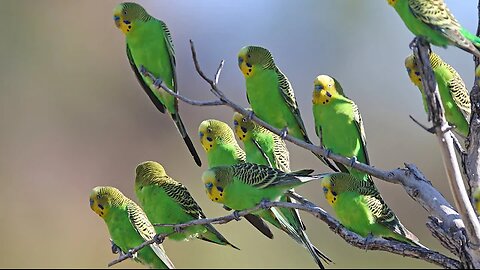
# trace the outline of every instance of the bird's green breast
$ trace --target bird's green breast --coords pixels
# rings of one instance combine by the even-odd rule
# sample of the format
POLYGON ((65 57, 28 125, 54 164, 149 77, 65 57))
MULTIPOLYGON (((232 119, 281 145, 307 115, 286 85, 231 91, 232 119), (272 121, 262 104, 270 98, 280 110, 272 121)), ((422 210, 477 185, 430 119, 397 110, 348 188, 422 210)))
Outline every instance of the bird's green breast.
POLYGON ((220 166, 234 165, 239 163, 241 161, 237 155, 237 154, 236 150, 234 146, 229 144, 216 144, 213 148, 208 151, 207 154, 208 164, 209 168, 220 166))
POLYGON ((265 136, 261 136, 261 134, 256 135, 258 136, 254 136, 255 142, 256 140, 261 148, 261 150, 256 146, 252 140, 248 140, 244 142, 246 156, 246 161, 249 162, 264 165, 269 165, 269 161, 275 167, 275 160, 273 154, 273 140, 270 135, 270 139, 265 136), (263 153, 265 153, 269 160, 265 156, 263 153))
POLYGON ((287 126, 290 127, 289 123, 294 122, 294 118, 283 98, 280 91, 277 75, 273 70, 261 70, 257 70, 255 75, 246 79, 247 96, 252 109, 257 116, 275 127, 281 129, 287 126))
POLYGON ((237 210, 242 210, 254 207, 258 204, 264 199, 271 201, 276 200, 283 192, 277 188, 273 188, 259 189, 256 188, 236 180, 234 180, 224 187, 224 197, 222 203, 232 209, 237 210))
POLYGON ((423 37, 427 39, 427 41, 435 45, 444 47, 448 45, 449 43, 448 39, 443 36, 440 32, 440 30, 437 31, 432 29, 431 27, 423 22, 417 18, 415 16, 410 9, 408 4, 408 0, 398 0, 395 5, 395 9, 407 27, 414 35, 423 37))
MULTIPOLYGON (((111 238, 116 245, 121 248, 124 253, 128 252, 131 249, 138 246, 144 242, 143 238, 138 234, 130 221, 126 208, 111 208, 108 217, 105 219, 111 238)), ((146 247, 138 252, 138 259, 143 263, 151 266, 162 267, 164 268, 164 264, 153 251, 150 247, 146 247)))
MULTIPOLYGON (((155 20, 151 20, 147 22, 139 24, 135 30, 127 36, 126 40, 137 68, 143 66, 156 77, 162 79, 169 88, 175 91, 173 84, 174 68, 171 64, 169 51, 166 43, 165 34, 161 25, 155 20)), ((154 92, 157 96, 167 108, 169 112, 176 113, 176 109, 174 105, 174 97, 162 90, 157 91, 155 88, 154 92)), ((151 79, 142 76, 151 89, 154 89, 152 85, 153 83, 151 79)))
POLYGON ((375 222, 372 214, 367 205, 365 204, 363 196, 362 196, 355 192, 345 192, 338 195, 335 203, 333 207, 338 218, 342 225, 362 236, 365 237, 372 232, 372 224, 375 222))
POLYGON ((346 102, 342 99, 333 99, 326 105, 319 104, 313 106, 316 125, 321 127, 321 135, 323 146, 337 154, 348 157, 357 156, 358 160, 362 162, 365 162, 363 155, 359 155, 362 145, 361 137, 354 121, 353 109, 351 103, 346 102))

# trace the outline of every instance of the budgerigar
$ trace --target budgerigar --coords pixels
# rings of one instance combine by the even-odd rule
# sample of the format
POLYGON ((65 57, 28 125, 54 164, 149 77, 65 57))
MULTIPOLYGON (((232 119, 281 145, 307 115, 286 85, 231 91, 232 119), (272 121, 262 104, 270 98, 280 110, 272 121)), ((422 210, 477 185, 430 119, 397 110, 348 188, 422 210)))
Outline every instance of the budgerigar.
MULTIPOLYGON (((213 119, 203 120, 198 129, 200 142, 207 155, 208 167, 210 168, 223 165, 232 165, 245 162, 246 158, 245 152, 240 147, 235 139, 232 129, 225 123, 221 121, 213 119)), ((273 234, 266 223, 256 215, 250 214, 245 217, 250 223, 266 236, 273 239, 273 234)), ((225 205, 224 208, 228 209, 225 205)))
MULTIPOLYGON (((140 164, 136 167, 135 191, 141 205, 147 216, 152 223, 159 224, 179 224, 189 222, 193 220, 206 218, 205 214, 184 185, 176 181, 169 176, 162 165, 153 161, 147 161, 140 164)), ((170 235, 169 238, 175 240, 188 240, 194 237, 200 239, 210 242, 222 245, 228 245, 238 249, 224 238, 211 224, 207 224, 188 227, 181 231, 170 235)), ((163 227, 159 226, 155 228, 157 233, 173 233, 173 227, 163 227)))
POLYGON ((466 29, 461 26, 451 13, 443 0, 387 0, 390 5, 394 8, 410 31, 416 36, 424 38, 430 43, 437 46, 446 47, 452 45, 480 57, 480 53, 478 49, 480 45, 480 38, 471 33, 466 29))
MULTIPOLYGON (((315 78, 313 96, 312 100, 313 106, 312 106, 315 124, 315 130, 322 146, 334 153, 350 158, 354 158, 363 163, 369 164, 369 160, 366 147, 366 137, 361 116, 355 103, 346 97, 341 86, 338 81, 331 77, 326 75, 320 75, 315 78)), ((337 162, 337 166, 344 172, 349 172, 355 175, 357 178, 366 180, 371 178, 369 175, 341 164, 337 162)))
MULTIPOLYGON (((468 136, 469 130, 469 125, 471 110, 470 96, 463 80, 453 67, 445 62, 436 54, 431 52, 429 56, 431 66, 433 70, 438 87, 443 106, 444 107, 446 120, 455 127, 454 130, 465 139, 468 136)), ((428 113, 428 109, 426 101, 426 97, 423 88, 419 70, 418 68, 413 53, 405 59, 405 66, 412 83, 418 87, 421 93, 425 111, 428 113)))
MULTIPOLYGON (((237 136, 244 144, 246 155, 246 161, 258 164, 267 165, 285 172, 290 172, 289 152, 284 141, 281 137, 273 133, 249 119, 248 117, 236 112, 233 117, 234 129, 237 136)), ((321 258, 316 247, 312 244, 306 234, 304 226, 297 209, 281 208, 279 210, 289 224, 286 225, 282 224, 284 228, 290 227, 294 229, 293 233, 290 229, 283 230, 293 238, 305 246, 313 257, 318 265, 322 266, 321 258)), ((280 201, 293 202, 288 196, 282 194, 280 201)))
MULTIPOLYGON (((309 175, 314 171, 312 170, 305 170, 288 173, 282 171, 268 166, 246 162, 235 165, 213 167, 203 173, 202 177, 208 197, 215 202, 223 204, 232 209, 237 210, 242 210, 254 207, 264 200, 273 201, 279 200, 282 195, 287 191, 295 187, 318 178, 309 175)), ((271 212, 260 210, 255 213, 275 225, 276 222, 289 225, 279 213, 275 217, 277 221, 272 221, 271 212)), ((330 262, 330 259, 308 242, 309 246, 306 248, 312 249, 312 254, 320 268, 324 268, 320 259, 330 262)), ((298 239, 300 237, 294 230, 288 234, 300 243, 304 244, 303 239, 298 239)))
MULTIPOLYGON (((275 63, 272 54, 265 48, 257 46, 246 46, 241 49, 238 55, 238 65, 245 78, 246 86, 247 99, 252 109, 254 114, 276 128, 281 129, 296 138, 304 141, 310 143, 300 112, 294 93, 293 88, 287 77, 282 73, 275 63)), ((328 159, 314 153, 315 155, 334 171, 339 171, 328 159)))
MULTIPOLYGON (((92 191, 90 197, 90 208, 104 220, 108 228, 112 241, 125 253, 146 241, 154 239, 156 234, 153 226, 141 208, 134 202, 126 197, 117 188, 105 186, 106 187, 95 187, 92 191)), ((167 256, 161 244, 153 243, 137 252, 134 256, 135 260, 152 268, 169 269, 175 268, 173 264, 167 256)))
POLYGON ((170 32, 166 24, 162 21, 148 14, 143 7, 136 3, 126 2, 117 5, 114 10, 114 20, 117 27, 125 34, 126 48, 127 56, 132 69, 141 86, 159 111, 163 113, 168 112, 175 123, 197 165, 201 167, 201 161, 181 119, 178 110, 178 100, 164 90, 157 87, 163 82, 172 91, 177 92, 177 80, 175 70, 176 66, 174 48, 170 32), (149 77, 142 73, 142 68, 154 75, 159 80, 153 81, 149 77))
POLYGON ((350 230, 364 237, 374 236, 393 239, 415 245, 424 247, 419 242, 418 238, 404 227, 393 212, 383 200, 373 183, 369 181, 362 181, 347 173, 324 174, 321 183, 326 200, 333 208, 340 223, 350 230))

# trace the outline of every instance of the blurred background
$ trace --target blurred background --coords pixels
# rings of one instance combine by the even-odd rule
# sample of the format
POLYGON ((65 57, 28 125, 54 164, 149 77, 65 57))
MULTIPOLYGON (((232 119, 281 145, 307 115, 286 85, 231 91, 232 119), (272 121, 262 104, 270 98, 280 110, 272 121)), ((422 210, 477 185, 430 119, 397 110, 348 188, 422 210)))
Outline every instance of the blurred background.
MULTIPOLYGON (((0 197, 0 267, 105 267, 116 255, 111 254, 108 231, 104 223, 89 207, 88 199, 91 189, 98 185, 114 185, 133 199, 134 166, 145 160, 155 160, 163 164, 170 175, 185 184, 209 217, 227 214, 220 206, 209 201, 204 192, 200 177, 206 166, 206 159, 197 136, 197 127, 202 120, 215 118, 231 124, 232 110, 227 107, 194 107, 180 102, 180 112, 205 165, 201 168, 196 166, 169 117, 158 112, 138 84, 126 58, 124 36, 114 25, 111 12, 118 1, 36 1, 2 0, 0 11, 0 175, 1 182, 0 197)), ((213 74, 221 58, 226 60, 220 83, 221 89, 233 100, 246 107, 244 79, 237 66, 237 53, 244 45, 262 45, 272 52, 278 65, 292 83, 310 137, 316 141, 311 110, 311 96, 315 75, 331 74, 340 81, 347 95, 357 103, 364 118, 371 163, 378 168, 391 169, 403 166, 404 162, 415 163, 451 202, 451 198, 436 139, 411 121, 409 114, 426 123, 419 90, 410 83, 404 67, 404 59, 410 53, 408 45, 413 37, 394 10, 383 0, 280 1, 163 0, 159 1, 139 1, 152 15, 165 21, 171 30, 176 51, 177 69, 180 92, 193 99, 209 100, 213 98, 206 83, 195 73, 187 40, 194 39, 202 68, 208 74, 213 74)), ((242 251, 198 241, 182 242, 166 241, 164 245, 170 257, 178 268, 316 267, 308 252, 280 231, 274 230, 275 240, 265 238, 244 220, 216 227, 242 251)), ((363 267, 433 267, 424 262, 378 251, 365 251, 350 246, 328 229, 325 224, 307 214, 302 215, 312 242, 336 262, 327 268, 363 267)), ((375 180, 385 199, 406 227, 416 234, 424 245, 446 253, 425 227, 427 213, 406 194, 402 187, 375 180)), ((458 49, 433 49, 456 68, 470 89, 474 80, 472 56, 458 49)), ((466 29, 476 32, 477 1, 445 1, 466 29)), ((289 144, 293 169, 314 168, 320 173, 328 170, 311 153, 289 144)), ((332 213, 319 187, 312 183, 296 190, 332 213)), ((143 267, 130 260, 114 267, 143 267)))

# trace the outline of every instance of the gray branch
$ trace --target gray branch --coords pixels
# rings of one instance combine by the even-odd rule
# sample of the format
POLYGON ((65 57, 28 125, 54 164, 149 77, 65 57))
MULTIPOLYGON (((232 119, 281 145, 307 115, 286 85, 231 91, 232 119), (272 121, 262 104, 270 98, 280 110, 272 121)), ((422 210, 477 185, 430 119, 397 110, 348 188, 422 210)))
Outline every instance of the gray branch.
MULTIPOLYGON (((236 211, 229 215, 213 218, 208 218, 193 220, 189 222, 181 224, 153 224, 154 226, 169 227, 173 227, 174 231, 179 231, 190 226, 212 224, 224 224, 232 221, 237 220, 246 215, 262 209, 268 209, 272 207, 281 207, 298 209, 309 213, 326 223, 330 230, 342 237, 346 242, 356 247, 367 250, 380 250, 408 257, 420 259, 448 269, 457 269, 462 267, 461 263, 438 252, 421 247, 415 246, 397 241, 380 238, 364 238, 349 230, 343 226, 334 218, 321 208, 312 203, 301 196, 293 192, 286 194, 301 203, 277 202, 263 202, 252 208, 240 211, 236 211)), ((111 262, 108 266, 111 266, 133 256, 136 252, 153 243, 157 243, 162 241, 168 234, 158 234, 154 239, 147 241, 111 262)))

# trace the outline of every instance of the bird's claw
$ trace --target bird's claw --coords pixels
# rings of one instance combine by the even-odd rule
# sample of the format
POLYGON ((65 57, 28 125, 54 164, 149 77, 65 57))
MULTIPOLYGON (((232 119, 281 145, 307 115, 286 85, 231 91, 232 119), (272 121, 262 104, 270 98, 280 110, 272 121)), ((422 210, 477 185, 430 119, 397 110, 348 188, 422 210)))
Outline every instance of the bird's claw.
POLYGON ((372 240, 374 237, 372 233, 369 233, 365 239, 365 250, 368 250, 369 249, 369 245, 372 240))
POLYGON ((153 85, 157 88, 161 88, 161 86, 163 82, 163 80, 161 79, 155 79, 155 82, 154 80, 153 85))
POLYGON ((259 204, 260 208, 264 209, 268 209, 269 208, 268 203, 270 202, 266 199, 263 199, 259 204))
POLYGON ((223 208, 228 211, 232 210, 232 209, 225 205, 223 205, 223 208))
POLYGON ((112 239, 110 239, 111 245, 111 250, 113 254, 119 254, 121 255, 123 253, 120 247, 116 245, 112 239))
POLYGON ((137 254, 133 249, 130 249, 125 255, 129 258, 135 259, 138 255, 137 254))
POLYGON ((417 37, 415 37, 409 44, 409 48, 412 49, 417 45, 417 37))
POLYGON ((326 149, 326 156, 324 157, 329 158, 332 153, 333 152, 329 149, 326 149))
POLYGON ((139 69, 139 72, 144 76, 146 76, 147 71, 145 67, 142 65, 141 65, 139 69))
POLYGON ((253 119, 254 115, 255 115, 253 111, 250 111, 247 115, 248 122, 249 121, 251 121, 253 119))
POLYGON ((286 127, 282 129, 280 135, 280 137, 284 140, 288 133, 288 127, 286 127))
MULTIPOLYGON (((163 234, 157 234, 154 236, 154 240, 156 244, 161 244, 163 243, 165 239, 165 235, 163 234)), ((178 227, 174 227, 174 230, 178 229, 176 228, 178 227)))
POLYGON ((350 160, 350 167, 353 167, 354 165, 357 161, 357 157, 355 156, 353 156, 350 160))
POLYGON ((234 210, 232 214, 234 218, 236 221, 240 221, 241 219, 240 214, 239 216, 239 212, 238 210, 234 210))

